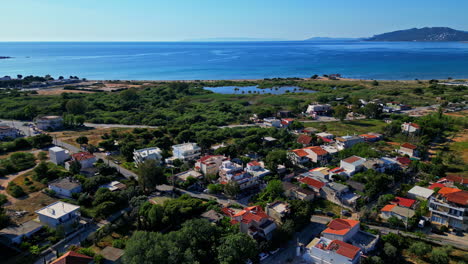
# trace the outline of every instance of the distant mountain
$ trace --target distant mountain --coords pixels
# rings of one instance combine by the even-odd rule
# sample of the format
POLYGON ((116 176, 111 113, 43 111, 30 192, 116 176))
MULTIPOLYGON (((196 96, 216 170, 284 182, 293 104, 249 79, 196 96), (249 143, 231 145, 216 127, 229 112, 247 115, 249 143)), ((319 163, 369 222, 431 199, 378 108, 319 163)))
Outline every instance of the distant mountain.
POLYGON ((230 37, 226 38, 208 38, 192 39, 188 39, 183 41, 196 42, 220 42, 239 41, 285 41, 285 39, 273 38, 257 38, 239 37, 230 37))
POLYGON ((362 40, 359 38, 342 38, 324 37, 313 37, 311 38, 303 40, 306 41, 355 41, 362 40))
POLYGON ((427 27, 423 28, 414 28, 405 30, 401 30, 382 34, 376 35, 372 37, 364 40, 369 41, 468 41, 468 32, 457 30, 451 28, 445 27, 427 27))

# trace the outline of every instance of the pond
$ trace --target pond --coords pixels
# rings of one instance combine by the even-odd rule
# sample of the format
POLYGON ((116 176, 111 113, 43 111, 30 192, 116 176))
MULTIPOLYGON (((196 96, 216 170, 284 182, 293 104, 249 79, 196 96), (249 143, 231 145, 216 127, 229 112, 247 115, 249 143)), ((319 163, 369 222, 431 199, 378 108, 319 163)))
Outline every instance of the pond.
POLYGON ((308 90, 300 87, 294 86, 287 86, 268 88, 259 88, 256 84, 256 86, 231 86, 209 87, 204 87, 205 90, 209 90, 221 94, 247 94, 251 93, 268 94, 268 93, 273 94, 296 93, 313 93, 317 92, 313 90, 308 90))

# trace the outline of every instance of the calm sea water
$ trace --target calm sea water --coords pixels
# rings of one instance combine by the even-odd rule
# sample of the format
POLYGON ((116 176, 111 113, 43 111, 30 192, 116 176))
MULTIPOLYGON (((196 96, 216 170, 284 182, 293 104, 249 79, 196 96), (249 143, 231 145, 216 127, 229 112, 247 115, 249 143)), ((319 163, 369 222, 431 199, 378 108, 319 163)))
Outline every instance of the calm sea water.
POLYGON ((295 93, 313 93, 317 91, 303 89, 296 86, 285 86, 269 88, 258 88, 258 86, 222 86, 220 87, 204 87, 204 89, 212 91, 216 93, 225 94, 247 94, 251 93, 268 94, 274 94, 295 93))
POLYGON ((223 43, 155 42, 125 43, 69 42, 54 43, 48 42, 25 42, 21 43, 7 42, 0 43, 0 56, 10 56, 14 59, 0 60, 0 76, 21 74, 26 75, 40 75, 65 76, 74 75, 90 79, 141 80, 185 80, 208 79, 250 79, 280 77, 308 77, 314 74, 326 74, 339 73, 346 77, 368 79, 395 79, 468 78, 468 43, 440 43, 418 42, 380 43, 372 42, 233 42, 223 43))

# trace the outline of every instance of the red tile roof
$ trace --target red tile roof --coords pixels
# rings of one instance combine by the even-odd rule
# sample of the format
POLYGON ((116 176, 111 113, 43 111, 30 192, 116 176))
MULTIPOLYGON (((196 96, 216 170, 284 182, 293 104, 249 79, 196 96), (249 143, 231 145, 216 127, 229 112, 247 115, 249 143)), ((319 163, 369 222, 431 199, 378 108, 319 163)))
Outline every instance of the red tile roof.
POLYGON ((411 163, 411 159, 406 157, 398 157, 396 158, 397 162, 399 162, 401 164, 406 166, 410 164, 411 163))
POLYGON ((359 136, 366 139, 373 139, 380 138, 378 136, 366 134, 363 134, 359 136))
POLYGON ((312 139, 313 138, 307 135, 300 135, 297 140, 298 143, 307 145, 311 143, 312 139))
POLYGON ((446 178, 446 180, 452 182, 462 184, 468 184, 468 177, 466 177, 455 175, 448 175, 444 178, 446 178))
POLYGON ((313 146, 311 147, 304 148, 314 152, 315 153, 320 156, 325 155, 326 155, 329 153, 320 147, 318 146, 313 146))
POLYGON ((445 195, 446 199, 451 202, 462 205, 467 206, 468 204, 468 191, 460 191, 458 192, 450 193, 445 195))
POLYGON ((329 143, 333 141, 332 139, 324 138, 326 137, 321 137, 319 136, 320 139, 322 139, 322 141, 329 143))
POLYGON ((442 188, 438 191, 438 194, 444 195, 453 193, 460 192, 461 190, 457 188, 444 187, 442 188))
POLYGON ((205 164, 207 161, 213 158, 221 158, 225 156, 222 155, 207 155, 205 156, 200 158, 199 161, 200 162, 205 164))
POLYGON ((349 157, 343 160, 344 162, 352 164, 353 163, 362 159, 363 158, 361 158, 357 156, 353 156, 349 157))
POLYGON ((269 217, 263 210, 260 206, 252 206, 246 208, 233 216, 234 217, 241 217, 241 221, 245 223, 249 223, 253 221, 258 222, 260 222, 262 219, 269 218, 269 217))
POLYGON ((304 157, 308 155, 308 153, 302 149, 295 149, 297 150, 292 150, 296 155, 300 157, 304 157))
POLYGON ((396 206, 398 206, 394 204, 390 204, 385 206, 380 210, 383 212, 388 212, 392 211, 392 209, 396 206))
POLYGON ((93 158, 95 157, 94 155, 88 152, 80 152, 78 153, 72 154, 73 159, 79 161, 81 161, 93 158))
POLYGON ((336 240, 334 240, 328 245, 327 250, 334 251, 337 253, 350 259, 354 259, 359 252, 360 252, 360 248, 357 247, 342 241, 336 240))
POLYGON ((226 207, 222 207, 224 208, 221 208, 221 211, 226 215, 230 217, 234 216, 235 211, 232 209, 226 207))
POLYGON ((308 185, 315 188, 320 189, 324 187, 325 185, 326 184, 322 182, 311 178, 309 177, 305 177, 299 180, 299 181, 308 185))
POLYGON ((416 128, 420 128, 420 126, 418 124, 414 123, 409 123, 409 125, 415 127, 416 128))
POLYGON ((253 166, 260 166, 261 164, 257 161, 252 161, 248 163, 248 165, 253 166))
POLYGON ((324 233, 340 235, 344 235, 348 233, 352 228, 360 223, 360 222, 356 220, 346 219, 333 219, 328 225, 328 227, 322 232, 324 233))
POLYGON ((433 190, 435 188, 441 188, 445 187, 445 185, 441 183, 434 183, 428 187, 429 189, 433 190))
POLYGON ((395 199, 390 203, 405 207, 409 208, 413 206, 416 201, 416 200, 400 197, 395 197, 395 199))
POLYGON ((285 119, 281 119, 287 122, 291 122, 295 120, 292 118, 283 118, 285 119))
POLYGON ((69 251, 51 263, 52 264, 87 264, 92 262, 93 260, 93 258, 82 254, 77 253, 73 251, 69 251))
POLYGON ((413 150, 417 148, 417 146, 410 143, 405 143, 401 145, 401 147, 411 149, 413 150))

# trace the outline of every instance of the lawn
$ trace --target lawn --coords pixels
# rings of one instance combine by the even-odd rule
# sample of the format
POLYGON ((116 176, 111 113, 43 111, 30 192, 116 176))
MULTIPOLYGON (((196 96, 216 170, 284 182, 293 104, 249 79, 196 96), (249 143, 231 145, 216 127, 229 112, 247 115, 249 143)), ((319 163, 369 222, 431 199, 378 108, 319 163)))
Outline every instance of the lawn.
POLYGON ((165 201, 170 200, 173 198, 163 196, 159 196, 157 197, 151 198, 151 202, 154 204, 158 204, 162 205, 165 201))
POLYGON ((28 221, 33 219, 37 217, 35 211, 59 200, 49 196, 41 192, 36 192, 30 194, 24 198, 16 200, 13 205, 6 206, 6 209, 17 211, 24 211, 29 212, 21 217, 12 217, 11 220, 16 223, 20 224, 28 221))
POLYGON ((386 124, 383 120, 369 119, 367 120, 356 120, 348 121, 326 122, 303 122, 305 127, 313 127, 319 129, 325 126, 327 132, 331 133, 337 136, 341 136, 359 134, 367 133, 371 132, 382 133, 386 124))
POLYGON ((72 145, 79 147, 79 143, 76 143, 76 139, 81 136, 85 136, 89 139, 88 143, 97 146, 102 140, 102 136, 106 133, 110 134, 113 129, 119 132, 126 132, 132 129, 130 128, 87 128, 89 129, 69 130, 56 132, 52 132, 51 135, 56 136, 60 140, 72 145))
POLYGON ((312 205, 314 210, 320 210, 325 214, 329 212, 331 212, 338 216, 341 214, 341 207, 327 200, 323 199, 318 199, 314 201, 313 200, 312 205))

